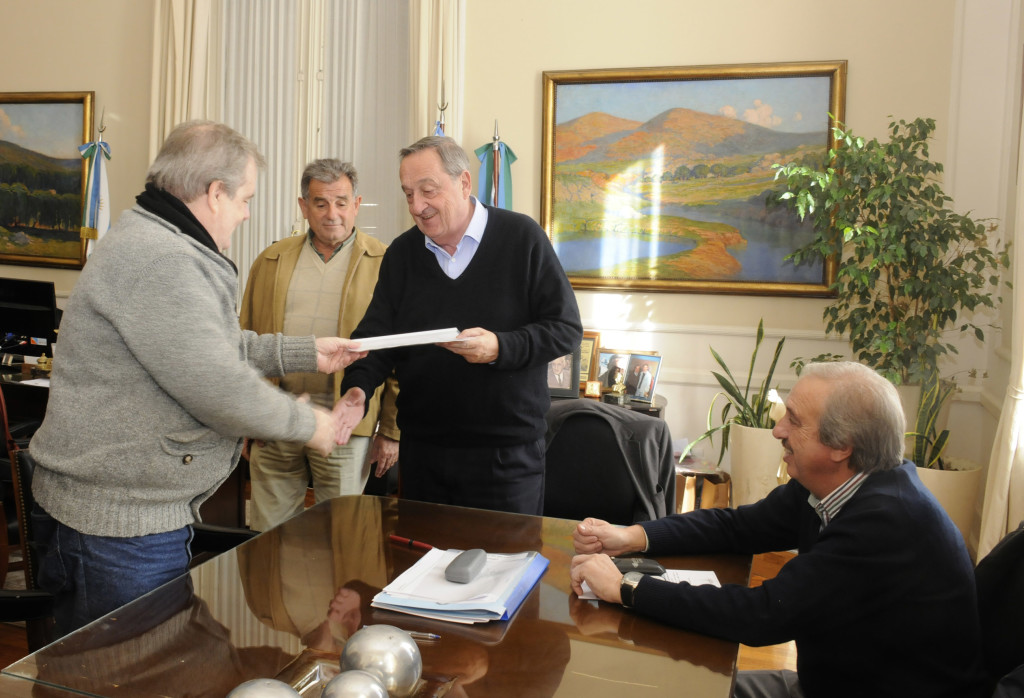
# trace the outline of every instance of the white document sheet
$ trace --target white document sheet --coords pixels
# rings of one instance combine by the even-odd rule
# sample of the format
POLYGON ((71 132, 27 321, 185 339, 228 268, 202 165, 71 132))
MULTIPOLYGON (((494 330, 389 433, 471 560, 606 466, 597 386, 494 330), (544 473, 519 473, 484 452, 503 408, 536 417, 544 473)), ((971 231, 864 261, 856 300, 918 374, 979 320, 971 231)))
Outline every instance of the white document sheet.
POLYGON ((356 339, 360 343, 359 350, 373 350, 413 345, 455 341, 459 333, 459 329, 453 328, 406 333, 356 339))
MULTIPOLYGON (((675 583, 686 582, 692 585, 709 585, 720 587, 721 585, 716 575, 713 571, 701 570, 666 570, 665 574, 654 577, 675 583)), ((595 600, 598 598, 584 581, 583 588, 584 593, 578 597, 585 600, 595 600)))

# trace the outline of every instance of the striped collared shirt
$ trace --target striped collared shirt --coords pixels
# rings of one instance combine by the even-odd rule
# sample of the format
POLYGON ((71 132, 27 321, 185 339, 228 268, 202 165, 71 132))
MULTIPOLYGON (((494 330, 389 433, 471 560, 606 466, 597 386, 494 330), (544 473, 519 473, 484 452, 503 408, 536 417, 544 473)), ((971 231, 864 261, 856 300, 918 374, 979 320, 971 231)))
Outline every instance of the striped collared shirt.
POLYGON ((824 498, 819 500, 815 495, 809 494, 808 501, 821 520, 821 528, 825 528, 859 489, 869 474, 865 472, 858 472, 824 498))

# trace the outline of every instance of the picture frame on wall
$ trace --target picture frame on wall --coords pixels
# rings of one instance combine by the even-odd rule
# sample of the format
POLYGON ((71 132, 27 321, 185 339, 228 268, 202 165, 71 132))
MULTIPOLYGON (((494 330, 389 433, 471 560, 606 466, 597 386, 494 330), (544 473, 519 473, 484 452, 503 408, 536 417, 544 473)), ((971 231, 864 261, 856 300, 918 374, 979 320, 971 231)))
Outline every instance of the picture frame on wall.
POLYGON ((578 378, 580 374, 580 347, 576 347, 573 352, 557 358, 548 363, 547 380, 550 397, 579 397, 580 387, 578 378))
POLYGON ((588 381, 595 379, 597 368, 597 351, 600 345, 600 335, 598 332, 585 330, 581 344, 580 383, 580 389, 584 390, 588 381))
POLYGON ((626 387, 626 396, 634 402, 653 403, 661 365, 661 357, 653 353, 641 354, 634 353, 630 355, 626 373, 625 383, 626 387))
POLYGON ((77 149, 91 139, 94 92, 18 92, 0 94, 0 234, 0 263, 81 269, 85 262, 87 241, 81 236, 87 164, 77 149))
POLYGON ((813 228, 782 207, 766 208, 769 192, 776 188, 773 165, 797 161, 821 163, 834 143, 833 127, 844 118, 847 61, 830 61, 543 72, 543 108, 541 221, 574 288, 807 296, 829 296, 835 266, 822 262, 794 265, 786 256, 812 240, 813 228))

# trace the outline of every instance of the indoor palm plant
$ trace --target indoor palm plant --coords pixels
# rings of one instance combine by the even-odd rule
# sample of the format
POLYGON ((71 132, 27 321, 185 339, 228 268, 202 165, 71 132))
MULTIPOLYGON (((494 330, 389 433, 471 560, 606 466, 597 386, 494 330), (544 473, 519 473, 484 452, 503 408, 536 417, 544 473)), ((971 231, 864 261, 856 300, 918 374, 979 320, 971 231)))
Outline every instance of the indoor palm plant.
MULTIPOLYGON (((879 371, 896 384, 938 385, 940 357, 958 352, 953 340, 969 330, 981 341, 985 331, 974 322, 974 310, 993 308, 1002 298, 992 295, 1000 286, 1000 273, 1009 266, 1007 248, 989 245, 990 221, 954 212, 938 181, 944 167, 929 158, 928 141, 935 128, 934 119, 890 122, 888 141, 858 138, 842 124, 834 128, 835 145, 823 163, 793 163, 777 167, 776 178, 783 186, 774 199, 814 223, 814 240, 789 255, 795 264, 817 259, 836 266, 830 289, 836 299, 823 310, 827 333, 847 334, 855 358, 879 371)), ((933 416, 923 412, 931 407, 923 403, 917 415, 926 422, 933 416)), ((915 428, 920 448, 926 448, 925 433, 915 428)), ((921 464, 941 465, 940 458, 925 458, 921 464)))

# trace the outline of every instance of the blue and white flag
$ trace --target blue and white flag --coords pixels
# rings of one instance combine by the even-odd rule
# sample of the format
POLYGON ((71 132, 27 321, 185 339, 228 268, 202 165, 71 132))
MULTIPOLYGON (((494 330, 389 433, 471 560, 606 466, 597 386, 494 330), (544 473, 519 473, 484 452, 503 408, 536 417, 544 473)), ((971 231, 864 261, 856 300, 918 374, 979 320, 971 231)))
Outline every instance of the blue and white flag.
POLYGON ((478 199, 485 204, 507 209, 512 209, 512 192, 511 165, 517 158, 513 151, 503 142, 498 140, 496 149, 494 142, 485 144, 474 151, 481 163, 478 179, 478 199), (495 149, 497 152, 498 162, 497 183, 495 183, 495 149))
POLYGON ((110 159, 111 153, 109 144, 101 140, 80 145, 79 152, 87 162, 86 194, 83 209, 83 217, 81 229, 81 238, 87 240, 86 257, 90 255, 99 239, 106 233, 110 226, 110 208, 108 184, 105 161, 110 159))

